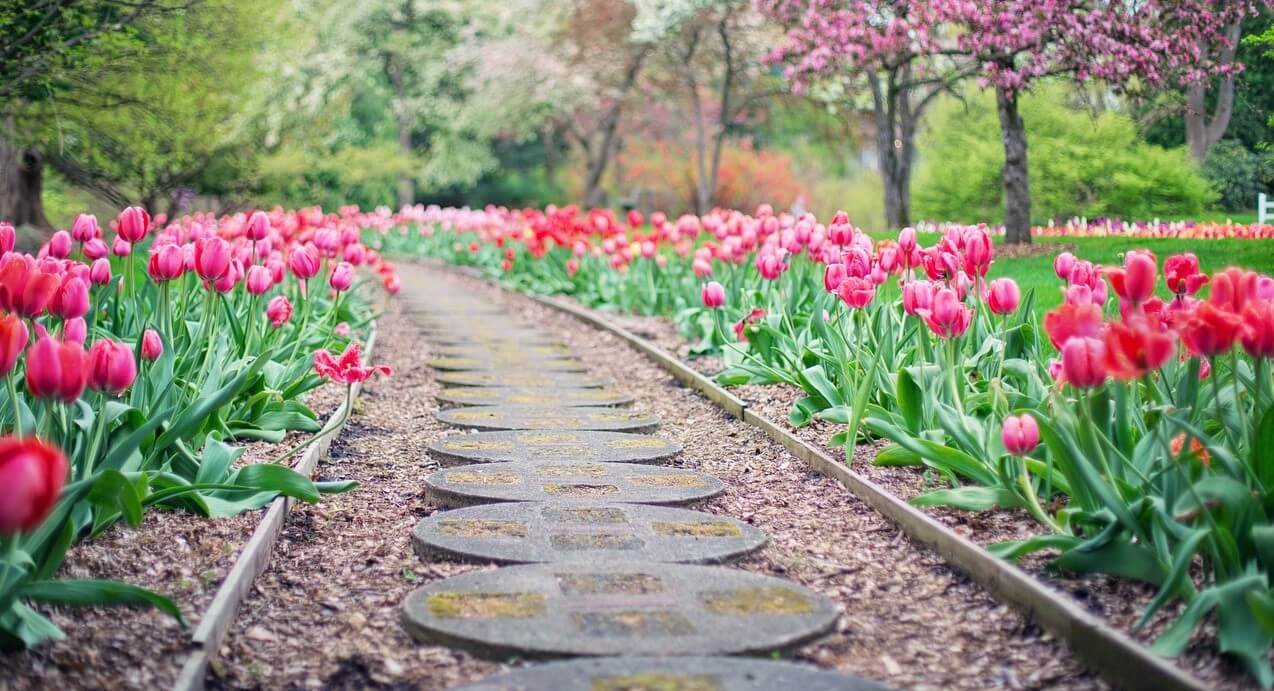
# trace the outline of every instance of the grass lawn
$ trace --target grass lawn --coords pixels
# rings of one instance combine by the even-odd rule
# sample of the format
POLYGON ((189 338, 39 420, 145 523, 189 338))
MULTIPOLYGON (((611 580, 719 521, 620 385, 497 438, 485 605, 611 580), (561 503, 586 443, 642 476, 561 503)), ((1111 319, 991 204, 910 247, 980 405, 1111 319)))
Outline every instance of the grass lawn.
MULTIPOLYGON (((1233 265, 1274 275, 1274 240, 1228 239, 1206 240, 1146 239, 1092 237, 1086 238, 1035 238, 1036 244, 1056 246, 1056 250, 1031 256, 1014 258, 1001 257, 996 259, 991 271, 991 277, 1009 276, 1017 281, 1024 294, 1030 290, 1036 290, 1036 306, 1042 310, 1051 309, 1062 302, 1061 283, 1054 274, 1052 264, 1054 256, 1068 246, 1073 246, 1072 252, 1078 257, 1104 265, 1117 266, 1122 263, 1121 255, 1129 249, 1146 248, 1158 255, 1160 263, 1170 255, 1185 252, 1192 252, 1198 256, 1204 272, 1209 273, 1233 265)), ((1165 298, 1169 296, 1161 279, 1159 287, 1165 298)))

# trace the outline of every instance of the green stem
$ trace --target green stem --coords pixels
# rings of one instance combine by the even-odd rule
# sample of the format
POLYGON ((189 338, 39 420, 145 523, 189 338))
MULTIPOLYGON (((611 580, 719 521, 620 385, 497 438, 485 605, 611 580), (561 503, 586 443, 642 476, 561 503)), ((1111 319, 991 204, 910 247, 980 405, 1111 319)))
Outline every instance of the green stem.
POLYGON ((348 420, 352 410, 353 400, 353 384, 347 384, 345 402, 341 410, 341 416, 336 422, 327 424, 324 429, 270 462, 274 464, 280 464, 316 442, 329 431, 335 431, 348 420))
POLYGON ((21 437, 25 435, 22 427, 21 409, 16 384, 16 378, 12 371, 6 375, 6 386, 12 406, 14 417, 14 436, 21 437))

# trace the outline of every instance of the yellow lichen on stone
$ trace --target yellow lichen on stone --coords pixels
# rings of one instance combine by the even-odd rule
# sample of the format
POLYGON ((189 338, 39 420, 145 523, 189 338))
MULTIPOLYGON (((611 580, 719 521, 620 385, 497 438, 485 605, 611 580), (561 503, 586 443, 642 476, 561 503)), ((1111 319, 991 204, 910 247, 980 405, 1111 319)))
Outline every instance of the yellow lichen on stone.
POLYGON ((720 521, 681 522, 671 522, 657 521, 653 523, 653 530, 658 534, 682 537, 738 537, 743 534, 739 527, 731 523, 720 521))
POLYGON ((429 595, 427 606, 431 614, 437 618, 483 619, 488 618, 530 618, 543 615, 546 609, 544 595, 539 593, 444 592, 429 595))
POLYGON ((700 594, 700 599, 706 609, 713 613, 723 615, 742 615, 763 614, 778 615, 807 614, 813 610, 810 601, 796 591, 780 586, 767 586, 734 590, 705 592, 700 594))

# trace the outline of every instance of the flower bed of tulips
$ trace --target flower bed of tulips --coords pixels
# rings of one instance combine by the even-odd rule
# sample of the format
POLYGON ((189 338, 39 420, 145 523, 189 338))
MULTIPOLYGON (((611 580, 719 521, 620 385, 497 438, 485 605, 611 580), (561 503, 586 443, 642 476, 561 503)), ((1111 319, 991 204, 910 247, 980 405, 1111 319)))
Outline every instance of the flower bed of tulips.
POLYGON ((78 215, 70 231, 58 231, 34 255, 14 250, 14 227, 0 223, 0 376, 5 381, 0 407, 0 648, 29 647, 64 634, 32 605, 128 604, 156 607, 182 620, 176 604, 158 593, 115 581, 58 579, 56 575, 70 545, 101 533, 121 520, 136 527, 147 509, 161 507, 209 517, 229 516, 261 507, 282 494, 313 503, 324 493, 350 490, 353 483, 316 483, 292 470, 285 461, 309 444, 301 441, 270 463, 238 464, 244 441, 283 442, 290 431, 311 436, 322 424, 302 398, 325 380, 348 386, 386 370, 363 365, 356 337, 366 331, 372 318, 372 297, 364 288, 373 274, 390 294, 398 289, 394 268, 359 242, 363 230, 385 226, 387 216, 344 209, 337 215, 310 209, 227 216, 193 215, 167 222, 132 206, 105 229, 90 215, 78 215))
POLYGON ((1268 660, 1274 637, 1274 529, 1269 516, 1274 507, 1274 278, 1235 267, 1206 276, 1190 253, 1160 259, 1145 250, 1127 252, 1121 266, 1103 267, 1064 252, 1053 263, 1065 304, 1041 316, 1011 278, 994 278, 992 231, 984 226, 945 226, 933 236, 906 229, 894 240, 875 242, 839 214, 826 222, 759 209, 754 215, 720 209, 704 217, 617 217, 605 210, 463 210, 416 207, 399 213, 396 230, 382 225, 367 242, 395 255, 421 254, 480 268, 514 288, 570 295, 587 306, 671 317, 697 353, 718 353, 726 365, 717 378, 724 385, 785 383, 805 391, 790 411, 789 423, 799 427, 818 418, 845 426, 833 440, 848 447, 861 440, 887 439, 876 464, 923 467, 945 486, 912 499, 915 504, 975 511, 1022 509, 1039 525, 1032 538, 992 546, 1007 560, 1043 551, 1059 573, 1103 573, 1149 584, 1156 591, 1138 627, 1172 604, 1173 619, 1153 643, 1160 654, 1179 655, 1206 621, 1214 623, 1216 644, 1265 687, 1274 682, 1268 660))

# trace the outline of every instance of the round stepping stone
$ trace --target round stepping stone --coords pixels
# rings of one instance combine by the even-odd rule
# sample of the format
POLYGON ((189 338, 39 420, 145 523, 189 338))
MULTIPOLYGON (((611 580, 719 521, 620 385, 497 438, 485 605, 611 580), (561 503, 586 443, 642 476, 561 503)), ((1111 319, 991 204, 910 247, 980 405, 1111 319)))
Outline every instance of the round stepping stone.
POLYGON ((635 562, 567 563, 514 566, 453 576, 413 591, 403 604, 402 621, 408 632, 419 641, 461 648, 491 658, 605 655, 692 655, 759 654, 791 650, 820 636, 833 628, 838 614, 833 602, 812 590, 771 577, 720 567, 635 562))
POLYGON ((496 502, 548 501, 573 504, 603 502, 646 504, 684 504, 716 496, 724 490, 723 482, 712 476, 682 469, 627 463, 599 463, 507 462, 444 469, 431 473, 424 480, 429 497, 443 506, 453 507, 496 502))
POLYGON ((546 663, 502 673, 474 684, 458 687, 456 691, 669 691, 772 691, 776 689, 792 689, 796 691, 888 691, 888 687, 865 678, 833 672, 787 662, 731 657, 608 657, 546 663))
POLYGON ((681 452, 681 446, 677 442, 647 435, 594 431, 495 431, 452 435, 439 439, 428 446, 429 452, 441 461, 464 463, 486 463, 510 461, 553 461, 561 463, 580 462, 598 463, 609 462, 634 463, 649 463, 673 457, 681 452))
POLYGON ((569 372, 555 372, 543 371, 532 368, 520 368, 518 369, 500 369, 473 371, 442 372, 435 378, 441 383, 450 385, 475 386, 559 387, 600 388, 604 386, 604 381, 591 375, 569 372))
POLYGON ((457 387, 444 389, 436 397, 438 401, 446 404, 467 406, 480 405, 534 405, 564 407, 593 406, 624 406, 632 404, 634 399, 628 395, 607 389, 566 389, 523 387, 457 387))
POLYGON ((439 421, 456 427, 486 430, 587 430, 643 433, 655 431, 659 426, 658 418, 640 412, 610 407, 560 407, 513 405, 494 405, 456 408, 439 411, 436 416, 439 421))
POLYGON ((520 355, 529 359, 539 359, 568 357, 572 355, 572 351, 568 347, 560 346, 511 345, 490 344, 492 345, 441 345, 433 349, 435 353, 441 356, 472 357, 493 357, 513 355, 520 355))
POLYGON ((551 359, 534 359, 515 354, 499 356, 482 357, 450 356, 440 356, 427 361, 430 367, 437 370, 462 371, 478 371, 528 367, 543 371, 568 372, 587 372, 587 367, 577 360, 561 358, 551 359))
POLYGON ((426 561, 437 556, 472 561, 516 563, 580 561, 591 563, 611 559, 688 563, 720 563, 762 548, 766 540, 764 533, 735 519, 685 509, 631 504, 566 505, 557 503, 527 502, 491 504, 440 512, 419 522, 413 531, 413 545, 417 554, 426 561))

